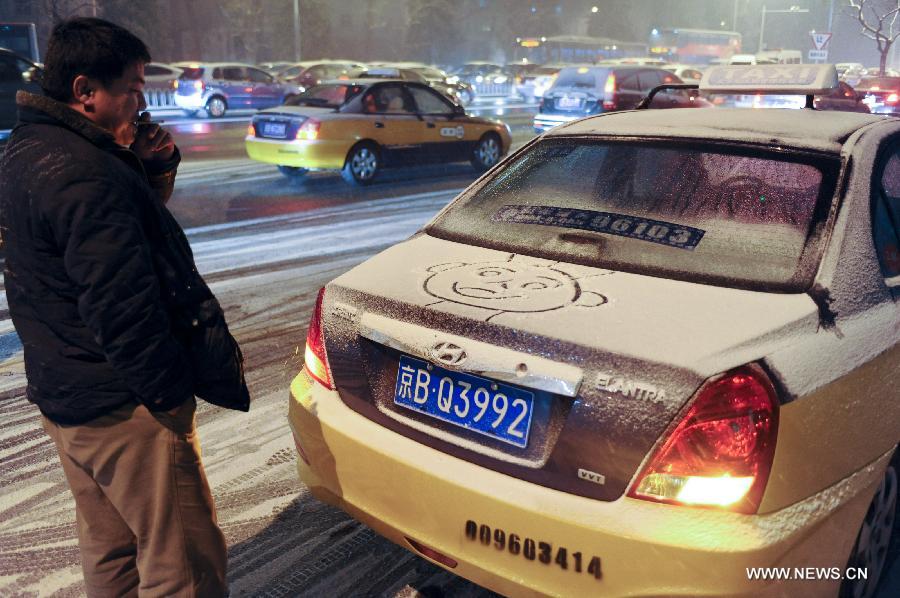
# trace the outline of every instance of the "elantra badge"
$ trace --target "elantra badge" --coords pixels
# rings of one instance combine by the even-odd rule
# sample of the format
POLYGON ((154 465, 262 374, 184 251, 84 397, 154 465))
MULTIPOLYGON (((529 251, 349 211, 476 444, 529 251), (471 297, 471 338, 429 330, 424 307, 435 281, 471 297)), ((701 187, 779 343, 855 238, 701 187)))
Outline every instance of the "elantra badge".
POLYGON ((430 348, 429 353, 433 359, 445 365, 452 366, 457 366, 463 363, 467 358, 467 354, 463 348, 451 342, 439 342, 430 348))
POLYGON ((619 394, 627 398, 634 398, 642 400, 651 400, 660 401, 665 400, 666 394, 664 390, 646 382, 628 379, 623 377, 601 372, 596 379, 596 386, 599 390, 607 392, 611 394, 619 394))

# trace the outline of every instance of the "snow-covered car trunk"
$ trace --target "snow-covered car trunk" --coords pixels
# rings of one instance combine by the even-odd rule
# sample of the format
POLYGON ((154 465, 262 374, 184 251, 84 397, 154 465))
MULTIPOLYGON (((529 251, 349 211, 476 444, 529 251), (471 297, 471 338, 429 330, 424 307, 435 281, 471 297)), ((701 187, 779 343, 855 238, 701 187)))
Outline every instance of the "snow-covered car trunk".
POLYGON ((817 308, 807 295, 773 294, 694 284, 528 257, 420 235, 386 251, 329 284, 323 314, 328 361, 341 399, 351 408, 390 429, 443 452, 551 488, 603 500, 614 500, 624 493, 647 455, 685 404, 707 377, 759 358, 796 338, 798 333, 815 332, 817 308), (526 446, 521 448, 410 408, 396 399, 401 380, 401 359, 410 357, 450 372, 464 373, 533 392, 535 402, 526 446))

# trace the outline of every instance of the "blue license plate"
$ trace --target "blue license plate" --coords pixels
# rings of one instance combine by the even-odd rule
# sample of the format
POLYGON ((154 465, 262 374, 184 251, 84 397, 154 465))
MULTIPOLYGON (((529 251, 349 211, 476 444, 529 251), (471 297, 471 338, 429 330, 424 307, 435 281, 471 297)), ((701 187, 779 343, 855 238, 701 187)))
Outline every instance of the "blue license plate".
POLYGON ((262 134, 265 137, 282 138, 286 138, 286 129, 287 127, 285 123, 263 123, 262 134))
POLYGON ((534 412, 534 393, 512 386, 470 374, 450 371, 416 358, 401 355, 395 391, 394 400, 396 404, 495 439, 523 448, 527 446, 532 417, 534 412))

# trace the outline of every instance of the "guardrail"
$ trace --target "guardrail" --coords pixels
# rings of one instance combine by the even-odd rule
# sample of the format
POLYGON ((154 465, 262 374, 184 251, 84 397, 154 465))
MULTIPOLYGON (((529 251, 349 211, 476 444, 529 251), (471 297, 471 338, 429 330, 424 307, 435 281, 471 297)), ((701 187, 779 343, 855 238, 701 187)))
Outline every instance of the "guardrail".
POLYGON ((144 94, 149 109, 172 108, 176 107, 174 98, 175 94, 174 89, 168 88, 153 88, 149 89, 145 89, 144 94))

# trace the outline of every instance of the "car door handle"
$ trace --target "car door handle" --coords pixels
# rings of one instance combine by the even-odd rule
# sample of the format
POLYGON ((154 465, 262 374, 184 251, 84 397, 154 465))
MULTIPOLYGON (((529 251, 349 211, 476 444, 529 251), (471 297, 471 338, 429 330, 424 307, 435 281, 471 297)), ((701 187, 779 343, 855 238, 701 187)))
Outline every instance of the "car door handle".
POLYGON ((374 124, 375 128, 384 128, 384 123, 377 121, 374 124))
POLYGON ((435 124, 432 122, 427 122, 426 124, 427 128, 435 128, 435 124))

